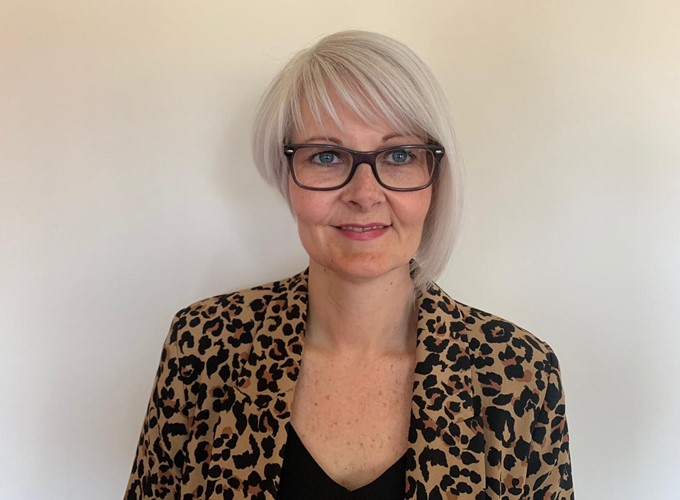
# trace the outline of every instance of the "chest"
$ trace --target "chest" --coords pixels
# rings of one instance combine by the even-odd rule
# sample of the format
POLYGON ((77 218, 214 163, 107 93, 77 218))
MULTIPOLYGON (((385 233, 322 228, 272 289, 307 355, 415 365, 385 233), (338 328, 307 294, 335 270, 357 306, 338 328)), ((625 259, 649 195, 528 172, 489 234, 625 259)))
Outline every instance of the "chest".
POLYGON ((408 434, 413 384, 413 369, 414 361, 406 357, 384 360, 361 367, 351 364, 311 356, 303 362, 292 405, 291 422, 304 445, 318 464, 333 480, 350 489, 358 488, 378 477, 401 457, 408 447, 408 434))

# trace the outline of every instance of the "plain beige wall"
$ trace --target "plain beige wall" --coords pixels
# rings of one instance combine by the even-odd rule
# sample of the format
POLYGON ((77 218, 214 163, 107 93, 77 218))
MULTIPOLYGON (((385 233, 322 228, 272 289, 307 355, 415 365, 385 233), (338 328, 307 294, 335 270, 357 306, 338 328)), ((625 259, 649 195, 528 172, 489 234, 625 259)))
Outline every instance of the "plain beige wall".
POLYGON ((567 396, 576 491, 579 499, 666 499, 680 495, 680 390, 677 386, 680 294, 680 62, 680 4, 674 0, 637 2, 605 0, 463 1, 346 0, 341 2, 295 1, 0 1, 0 390, 1 398, 0 497, 15 499, 116 499, 122 496, 166 328, 174 311, 200 298, 284 276, 304 267, 305 258, 285 206, 256 176, 249 154, 249 130, 256 102, 273 74, 291 54, 323 34, 350 27, 380 31, 405 41, 431 65, 449 96, 466 165, 466 215, 458 249, 440 284, 458 299, 516 321, 549 342, 560 356, 567 396))

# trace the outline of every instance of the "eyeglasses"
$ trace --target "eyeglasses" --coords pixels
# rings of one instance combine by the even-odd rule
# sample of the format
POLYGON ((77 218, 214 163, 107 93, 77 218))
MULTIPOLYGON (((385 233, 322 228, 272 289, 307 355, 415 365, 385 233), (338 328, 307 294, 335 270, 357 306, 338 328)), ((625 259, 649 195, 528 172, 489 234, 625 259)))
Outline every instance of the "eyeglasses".
POLYGON ((436 144, 428 145, 400 145, 369 152, 361 152, 334 145, 324 144, 292 144, 284 146, 283 151, 287 158, 290 172, 295 183, 304 189, 326 191, 342 188, 350 182, 360 164, 369 164, 378 183, 384 188, 395 191, 416 191, 426 188, 432 184, 439 164, 445 153, 444 147, 436 144))

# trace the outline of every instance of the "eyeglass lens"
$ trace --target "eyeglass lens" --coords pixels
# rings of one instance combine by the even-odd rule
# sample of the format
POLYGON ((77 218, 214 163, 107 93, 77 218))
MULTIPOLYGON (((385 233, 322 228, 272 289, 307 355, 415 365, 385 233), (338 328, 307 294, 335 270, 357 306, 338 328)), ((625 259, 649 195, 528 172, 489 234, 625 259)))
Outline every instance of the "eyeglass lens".
MULTIPOLYGON (((350 152, 326 146, 306 146, 298 148, 293 157, 293 166, 297 180, 300 184, 313 188, 330 188, 343 185, 351 173, 354 160, 350 152)), ((428 148, 408 147, 400 147, 381 152, 376 156, 375 164, 379 180, 386 186, 403 189, 416 188, 426 185, 430 180, 434 171, 435 159, 434 154, 428 148)))

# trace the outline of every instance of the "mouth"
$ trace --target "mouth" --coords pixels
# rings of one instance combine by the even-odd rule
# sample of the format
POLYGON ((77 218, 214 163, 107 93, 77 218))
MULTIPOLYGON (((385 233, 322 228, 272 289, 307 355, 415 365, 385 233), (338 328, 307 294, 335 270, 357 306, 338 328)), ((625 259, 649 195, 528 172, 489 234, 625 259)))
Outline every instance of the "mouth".
POLYGON ((342 235, 350 240, 359 241, 369 241, 381 239, 385 235, 386 235, 392 226, 391 224, 387 224, 380 222, 374 222, 367 224, 345 223, 335 226, 335 229, 342 235))
POLYGON ((335 226, 338 228, 343 230, 356 232, 360 233, 370 231, 384 229, 390 226, 388 225, 379 224, 375 225, 369 225, 365 226, 357 225, 349 225, 335 226))

